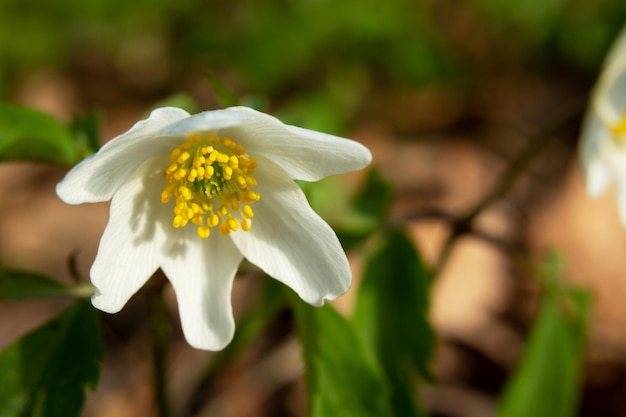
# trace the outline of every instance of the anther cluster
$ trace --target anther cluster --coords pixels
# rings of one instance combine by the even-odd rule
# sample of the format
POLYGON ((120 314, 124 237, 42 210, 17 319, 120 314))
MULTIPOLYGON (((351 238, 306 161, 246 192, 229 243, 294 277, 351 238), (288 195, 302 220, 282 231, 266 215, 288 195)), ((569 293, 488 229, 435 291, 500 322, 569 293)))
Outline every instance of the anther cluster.
POLYGON ((165 205, 175 196, 174 215, 172 223, 173 228, 185 227, 189 222, 197 226, 197 235, 202 238, 208 238, 212 228, 219 227, 219 232, 225 236, 240 228, 245 231, 250 231, 252 218, 254 214, 250 205, 259 200, 261 195, 250 188, 258 184, 253 176, 257 161, 247 154, 245 148, 228 137, 222 138, 214 135, 202 136, 198 134, 192 134, 169 154, 170 164, 165 171, 166 185, 161 195, 161 200, 165 205))
POLYGON ((620 121, 616 123, 611 127, 611 131, 614 137, 614 138, 618 143, 623 144, 626 140, 626 114, 624 114, 624 115, 620 121))

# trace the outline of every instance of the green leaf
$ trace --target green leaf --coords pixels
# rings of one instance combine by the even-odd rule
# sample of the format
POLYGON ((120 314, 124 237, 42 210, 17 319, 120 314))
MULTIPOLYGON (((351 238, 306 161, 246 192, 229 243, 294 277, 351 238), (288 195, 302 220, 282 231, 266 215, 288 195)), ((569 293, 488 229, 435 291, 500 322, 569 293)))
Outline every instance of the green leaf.
POLYGON ((239 99, 235 93, 217 76, 210 73, 205 74, 207 82, 208 82, 219 101, 222 107, 227 107, 236 106, 240 105, 239 99))
POLYGON ((314 210, 319 214, 336 229, 347 230, 356 233, 363 233, 376 227, 376 223, 368 216, 362 215, 353 208, 352 201, 352 195, 348 187, 342 179, 338 177, 329 177, 313 183, 304 183, 304 188, 310 203, 314 210))
POLYGON ((21 300, 34 298, 60 296, 85 297, 89 297, 93 292, 93 287, 89 285, 68 286, 48 277, 43 276, 32 273, 4 270, 0 270, 0 300, 21 300))
POLYGON ((85 400, 85 388, 95 389, 99 376, 99 366, 103 353, 98 314, 88 301, 80 300, 68 307, 61 315, 15 342, 0 354, 0 417, 68 417, 79 416, 85 400))
POLYGON ((195 99, 189 95, 184 93, 178 93, 165 98, 154 105, 153 109, 164 107, 177 107, 182 109, 192 114, 197 113, 200 109, 199 105, 195 99))
POLYGON ((0 161, 12 160, 17 161, 28 161, 56 163, 67 166, 71 166, 78 162, 80 158, 79 151, 72 136, 66 128, 53 118, 36 110, 10 105, 6 103, 0 103, 0 161))
POLYGON ((331 225, 336 232, 345 248, 350 247, 366 238, 379 229, 386 219, 393 199, 393 188, 375 169, 370 169, 356 194, 338 177, 330 177, 314 183, 299 182, 314 210, 331 225))
POLYGON ((377 227, 386 219, 393 201, 394 194, 392 185, 387 181, 377 169, 372 168, 368 171, 360 190, 354 198, 353 202, 356 210, 360 213, 376 221, 377 227))
POLYGON ((90 111, 75 117, 72 121, 70 127, 74 136, 76 145, 80 150, 81 158, 84 158, 98 151, 101 145, 100 134, 100 117, 97 111, 90 111))
POLYGON ((434 345, 434 337, 432 329, 427 319, 429 284, 431 280, 430 274, 423 265, 411 241, 399 230, 392 230, 385 238, 380 247, 368 260, 356 302, 354 322, 366 343, 376 355, 383 366, 392 387, 392 402, 395 416, 417 416, 423 414, 415 398, 415 370, 423 379, 432 380, 429 364, 434 345))
POLYGON ((528 342, 517 370, 505 388, 497 416, 502 417, 575 417, 581 385, 582 362, 586 335, 586 326, 590 310, 590 298, 588 293, 582 290, 553 285, 549 286, 545 292, 538 318, 531 331, 528 342))
POLYGON ((326 417, 330 416, 351 417, 379 417, 392 416, 388 395, 388 385, 378 365, 365 348, 351 324, 329 305, 318 308, 310 306, 297 298, 292 297, 298 331, 302 343, 307 377, 310 413, 310 417, 326 417))

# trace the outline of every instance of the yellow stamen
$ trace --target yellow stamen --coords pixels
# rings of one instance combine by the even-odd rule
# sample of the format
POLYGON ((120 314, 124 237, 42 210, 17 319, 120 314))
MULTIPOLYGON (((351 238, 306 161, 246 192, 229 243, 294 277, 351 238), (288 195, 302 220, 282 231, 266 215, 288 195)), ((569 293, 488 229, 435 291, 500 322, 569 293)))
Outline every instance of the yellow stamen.
POLYGON ((175 148, 170 154, 169 157, 172 162, 176 161, 178 157, 182 152, 183 151, 179 148, 175 148))
POLYGON ((237 231, 238 229, 238 220, 232 217, 227 220, 228 227, 233 231, 237 231))
POLYGON ((618 143, 622 144, 626 142, 626 112, 621 120, 615 124, 611 127, 611 131, 613 135, 614 140, 618 143))
POLYGON ((190 155, 188 152, 182 152, 179 156, 176 161, 180 164, 182 164, 187 160, 189 159, 190 155))
POLYGON ((200 238, 208 238, 210 235, 210 230, 208 227, 204 226, 200 226, 197 230, 197 233, 200 238))
POLYGON ((173 220, 173 227, 178 228, 183 226, 185 222, 182 216, 178 215, 176 215, 173 220))
POLYGON ((218 227, 221 235, 226 236, 239 230, 249 231, 251 227, 251 219, 254 215, 250 205, 260 199, 260 194, 250 188, 257 186, 257 180, 253 177, 256 166, 256 160, 246 153, 245 148, 230 138, 222 138, 213 135, 205 136, 195 132, 169 153, 170 164, 164 169, 165 183, 161 196, 161 202, 168 205, 174 196, 172 227, 177 228, 185 227, 189 222, 197 226, 196 232, 199 237, 205 239, 209 237, 212 228, 218 227))
POLYGON ((174 163, 172 163, 166 170, 166 174, 171 174, 177 171, 178 167, 178 165, 174 163))
POLYGON ((244 205, 243 210, 244 215, 248 218, 252 218, 254 215, 254 214, 250 206, 248 205, 244 205))
POLYGON ((219 223, 219 216, 215 215, 217 214, 212 214, 208 220, 208 223, 210 227, 216 227, 219 223))

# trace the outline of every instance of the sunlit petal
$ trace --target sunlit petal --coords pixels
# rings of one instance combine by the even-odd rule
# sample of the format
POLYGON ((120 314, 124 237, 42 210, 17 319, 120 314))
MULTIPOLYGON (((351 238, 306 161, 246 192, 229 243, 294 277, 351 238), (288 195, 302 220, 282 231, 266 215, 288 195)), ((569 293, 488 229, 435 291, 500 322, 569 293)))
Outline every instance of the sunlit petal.
POLYGON ((179 120, 189 117, 189 113, 177 108, 162 108, 153 111, 148 118, 137 123, 128 131, 105 144, 98 152, 75 166, 56 187, 57 193, 62 200, 69 204, 79 204, 87 202, 97 202, 110 200, 118 188, 123 184, 142 162, 154 156, 166 154, 172 148, 172 143, 180 139, 173 137, 154 135, 157 131, 179 120))
POLYGON ((246 147, 250 153, 268 158, 278 164, 291 178, 309 181, 315 181, 328 176, 340 174, 363 168, 371 162, 372 157, 370 151, 365 147, 357 142, 347 139, 302 128, 285 125, 277 119, 269 115, 247 108, 239 107, 234 110, 253 116, 253 118, 226 132, 237 137, 246 147))
POLYGON ((581 132, 580 151, 580 159, 585 177, 588 196, 597 197, 605 191, 612 181, 615 184, 621 221, 626 227, 626 26, 614 43, 604 63, 602 72, 593 91, 588 112, 585 118, 581 132))
POLYGON ((209 350, 220 350, 232 339, 234 332, 234 322, 231 305, 231 292, 234 276, 243 257, 229 238, 217 235, 204 240, 198 239, 193 229, 186 229, 177 241, 171 242, 174 246, 163 259, 161 267, 172 283, 177 296, 182 325, 186 340, 194 347, 209 350))
MULTIPOLYGON (((271 166, 259 173, 259 181, 264 185, 261 190, 262 199, 255 204, 255 215, 250 232, 231 235, 233 239, 244 256, 271 276, 291 287, 303 300, 315 305, 321 305, 324 299, 333 299, 345 293, 351 284, 351 273, 347 259, 334 232, 310 207, 303 193, 295 183, 277 167, 271 166)), ((264 160, 260 164, 274 165, 269 161, 264 160)))
POLYGON ((96 292, 92 299, 94 306, 111 314, 119 311, 158 268, 162 258, 162 248, 167 239, 167 234, 157 219, 164 213, 164 207, 150 203, 151 199, 159 195, 154 183, 161 178, 151 174, 160 161, 152 159, 143 163, 136 172, 127 179, 115 194, 111 202, 109 222, 101 239, 97 255, 90 273, 96 292))

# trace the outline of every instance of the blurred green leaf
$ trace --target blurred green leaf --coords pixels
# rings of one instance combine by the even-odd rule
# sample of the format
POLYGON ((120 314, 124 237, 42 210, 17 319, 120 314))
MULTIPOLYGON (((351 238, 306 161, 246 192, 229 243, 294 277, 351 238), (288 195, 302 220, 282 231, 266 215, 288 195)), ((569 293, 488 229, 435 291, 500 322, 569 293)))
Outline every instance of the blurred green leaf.
POLYGON ((28 273, 9 271, 4 271, 0 270, 0 299, 18 300, 41 297, 54 296, 68 294, 68 287, 53 279, 34 274, 28 273))
POLYGON ((620 0, 598 0, 591 2, 583 0, 550 0, 542 1, 510 2, 506 0, 469 0, 468 5, 484 24, 484 30, 495 38, 499 38, 505 55, 511 52, 511 48, 524 59, 531 62, 545 62, 544 71, 555 66, 561 60, 573 69, 580 67, 587 69, 597 70, 602 61, 603 54, 609 46, 612 39, 623 25, 626 18, 626 4, 620 0), (585 27, 584 35, 577 33, 579 27, 585 27), (504 32, 512 36, 501 37, 504 32))
POLYGON ((85 388, 95 389, 99 376, 99 366, 103 353, 98 314, 88 301, 80 300, 68 307, 60 316, 16 341, 0 354, 0 415, 4 417, 68 417, 79 416, 85 400, 85 388))
POLYGON ((394 194, 392 185, 381 174, 377 169, 373 168, 368 170, 361 189, 354 198, 353 202, 357 211, 371 218, 376 220, 377 225, 381 224, 388 215, 394 194))
POLYGON ((424 379, 433 380, 429 365, 434 345, 434 335, 427 318, 429 285, 431 278, 409 238, 401 230, 392 230, 385 238, 379 249, 368 259, 356 302, 354 322, 366 343, 374 352, 383 366, 392 387, 392 400, 394 415, 407 417, 424 415, 415 398, 414 370, 424 379))
POLYGON ((182 93, 178 93, 165 98, 161 100, 153 106, 153 109, 164 107, 177 107, 182 109, 186 111, 191 114, 196 113, 200 111, 200 106, 194 98, 187 94, 182 93))
POLYGON ((590 311, 590 298, 587 292, 565 286, 563 282, 557 283, 555 276, 547 276, 548 284, 537 320, 532 329, 520 363, 515 373, 505 388, 497 416, 502 417, 575 417, 580 393, 582 364, 586 335, 587 323, 590 311))
POLYGON ((303 94, 291 100, 287 108, 282 109, 278 115, 279 119, 288 124, 306 127, 309 129, 338 134, 346 131, 348 127, 347 123, 350 117, 349 113, 349 109, 344 108, 345 104, 333 98, 329 91, 323 90, 308 94, 303 94))
POLYGON ((32 273, 4 270, 0 270, 0 300, 20 300, 44 297, 63 296, 80 297, 89 298, 93 292, 93 287, 88 284, 84 285, 68 286, 48 277, 43 276, 32 273))
POLYGON ((97 111, 90 111, 86 113, 75 117, 70 126, 76 142, 77 146, 81 151, 81 157, 84 158, 96 152, 101 147, 100 132, 100 117, 97 111))
POLYGON ((318 214, 322 217, 337 230, 346 231, 350 231, 354 233, 366 233, 377 226, 375 219, 357 212, 353 208, 350 189, 342 179, 338 177, 329 177, 314 183, 306 183, 302 184, 310 204, 318 214))
POLYGON ((206 74, 206 78, 214 93, 218 99, 222 107, 227 107, 236 106, 240 105, 240 100, 236 95, 218 76, 211 74, 206 74))
POLYGON ((345 417, 384 417, 393 415, 389 405, 388 386, 384 377, 377 364, 364 347, 351 324, 328 304, 318 309, 309 305, 293 296, 293 303, 296 319, 296 323, 302 344, 305 363, 309 397, 310 417, 340 416, 345 417))
POLYGON ((27 108, 15 106, 5 103, 0 103, 0 161, 12 160, 19 161, 30 161, 55 163, 67 166, 72 166, 80 160, 79 150, 71 134, 66 128, 53 118, 44 113, 27 108))
POLYGON ((380 174, 376 169, 369 169, 356 195, 340 177, 330 177, 314 183, 299 182, 307 196, 309 202, 316 212, 330 224, 337 233, 344 247, 349 247, 361 241, 380 228, 386 219, 393 199, 393 187, 380 174))

